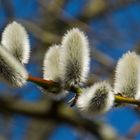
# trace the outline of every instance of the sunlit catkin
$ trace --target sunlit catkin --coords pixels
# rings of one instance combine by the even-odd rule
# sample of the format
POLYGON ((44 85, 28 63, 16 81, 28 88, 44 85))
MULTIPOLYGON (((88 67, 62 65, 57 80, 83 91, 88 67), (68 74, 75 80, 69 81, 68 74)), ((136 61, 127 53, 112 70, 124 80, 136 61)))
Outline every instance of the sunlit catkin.
MULTIPOLYGON (((57 45, 54 45, 50 47, 49 50, 47 50, 44 57, 43 68, 43 78, 47 80, 52 80, 56 82, 59 82, 59 84, 61 80, 60 75, 60 60, 61 50, 61 46, 57 45)), ((64 97, 65 97, 67 92, 66 92, 63 90, 62 90, 57 93, 47 92, 46 90, 42 90, 46 93, 48 94, 46 95, 51 97, 51 98, 59 100, 60 99, 64 97)))
POLYGON ((104 81, 103 82, 99 82, 94 84, 94 85, 83 90, 83 92, 79 97, 76 104, 78 109, 79 109, 80 112, 85 114, 86 115, 96 115, 104 113, 108 111, 113 106, 114 100, 114 95, 112 91, 112 89, 109 83, 108 83, 104 81))
POLYGON ((13 57, 14 56, 10 54, 9 51, 4 48, 5 47, 0 46, 0 80, 1 80, 8 83, 10 85, 17 87, 23 87, 21 86, 25 85, 26 81, 28 77, 28 74, 26 70, 21 63, 20 63, 13 57))
POLYGON ((20 24, 14 21, 14 22, 11 23, 7 25, 2 34, 2 37, 1 44, 14 55, 16 59, 18 59, 22 64, 23 62, 23 64, 28 62, 29 57, 30 53, 30 45, 27 32, 26 31, 24 27, 20 24))
POLYGON ((139 71, 140 63, 140 59, 139 55, 138 55, 134 52, 128 52, 124 54, 119 60, 116 67, 115 79, 114 86, 114 91, 116 94, 119 93, 126 97, 135 98, 136 98, 137 94, 138 80, 139 71))
POLYGON ((47 50, 44 57, 43 68, 43 78, 48 80, 52 80, 58 82, 60 79, 60 59, 61 47, 57 45, 54 45, 50 47, 49 50, 47 50))
POLYGON ((87 38, 82 31, 81 31, 77 28, 73 28, 65 34, 62 40, 62 46, 61 61, 61 75, 62 79, 66 84, 71 86, 72 85, 76 85, 82 83, 80 82, 85 82, 86 79, 89 71, 89 59, 90 61, 89 54, 89 46, 87 38))

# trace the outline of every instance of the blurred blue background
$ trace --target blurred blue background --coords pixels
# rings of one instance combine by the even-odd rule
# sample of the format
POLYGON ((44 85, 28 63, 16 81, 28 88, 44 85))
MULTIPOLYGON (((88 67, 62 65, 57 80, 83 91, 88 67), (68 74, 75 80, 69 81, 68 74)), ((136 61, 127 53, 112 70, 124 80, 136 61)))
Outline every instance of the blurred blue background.
MULTIPOLYGON (((85 19, 80 16, 88 2, 88 0, 68 0, 63 6, 61 10, 61 15, 59 21, 62 17, 62 22, 69 21, 75 23, 70 26, 66 26, 62 33, 55 32, 55 28, 56 27, 52 28, 52 32, 58 35, 62 36, 65 32, 65 31, 71 27, 78 27, 75 22, 75 19, 86 23, 89 29, 83 28, 88 36, 89 37, 90 45, 98 50, 105 55, 105 58, 109 59, 110 65, 106 67, 104 63, 103 64, 98 63, 98 57, 94 58, 91 64, 91 72, 97 76, 97 79, 109 79, 113 80, 113 72, 115 64, 121 55, 129 50, 135 50, 139 53, 140 33, 140 3, 135 1, 121 6, 108 8, 108 10, 103 12, 103 14, 91 17, 90 19, 85 19), (111 66, 113 68, 110 70, 111 66), (100 68, 102 70, 100 73, 100 68)), ((43 1, 44 7, 40 7, 42 6, 39 1, 35 0, 0 0, 0 28, 1 34, 6 24, 14 20, 25 20, 30 21, 37 24, 41 27, 51 32, 51 28, 47 28, 52 21, 51 16, 49 18, 45 18, 45 14, 49 17, 47 12, 49 12, 43 8, 51 3, 46 0, 43 1), (10 2, 10 5, 6 4, 10 2)), ((102 117, 102 119, 109 123, 117 132, 120 136, 125 136, 129 131, 136 123, 140 123, 140 118, 139 114, 134 111, 133 108, 126 107, 124 108, 119 108, 113 109, 102 117)), ((50 44, 46 44, 35 35, 29 31, 31 45, 32 49, 30 62, 27 66, 28 71, 33 75, 41 77, 42 75, 42 59, 44 54, 40 49, 45 50, 50 44), (36 51, 40 51, 41 54, 37 55, 36 51), (39 59, 35 59, 35 57, 40 57, 39 59)), ((35 101, 41 98, 40 95, 40 90, 34 85, 30 83, 22 89, 15 89, 8 87, 7 89, 7 85, 1 83, 1 90, 4 91, 10 92, 10 94, 17 95, 24 100, 35 101)), ((12 120, 12 130, 10 140, 22 140, 26 134, 29 118, 24 117, 16 114, 12 120)), ((75 140, 79 139, 77 134, 72 127, 66 125, 62 125, 55 130, 50 137, 50 140, 75 140)), ((109 2, 113 5, 116 1, 110 0, 109 2)), ((136 138, 136 140, 140 140, 140 133, 136 138)), ((99 7, 102 6, 100 2, 99 7)), ((52 43, 56 43, 54 40, 52 43)))

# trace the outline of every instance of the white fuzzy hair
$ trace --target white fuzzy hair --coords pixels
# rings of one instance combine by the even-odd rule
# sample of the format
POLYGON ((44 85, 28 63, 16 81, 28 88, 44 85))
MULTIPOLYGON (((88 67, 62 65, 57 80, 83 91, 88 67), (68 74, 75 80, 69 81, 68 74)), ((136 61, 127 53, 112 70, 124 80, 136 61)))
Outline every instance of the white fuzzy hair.
POLYGON ((29 58, 30 54, 30 45, 27 32, 26 31, 24 27, 20 24, 14 21, 14 22, 11 23, 7 25, 2 34, 2 37, 1 44, 9 50, 21 63, 28 63, 29 58))
MULTIPOLYGON (((60 60, 61 50, 61 46, 59 45, 54 45, 50 47, 49 50, 47 50, 44 57, 43 68, 43 78, 47 80, 52 80, 56 82, 59 82, 60 80, 60 60)), ((63 98, 67 95, 67 92, 63 90, 56 94, 57 93, 52 93, 45 90, 43 90, 44 93, 48 93, 46 95, 51 98, 57 100, 59 100, 63 98)))
POLYGON ((134 52, 130 52, 130 51, 126 53, 119 59, 119 60, 116 67, 115 79, 114 86, 114 91, 117 95, 117 93, 121 93, 122 95, 126 97, 135 98, 137 94, 138 78, 139 69, 140 65, 140 57, 134 52))
MULTIPOLYGON (((137 82, 137 91, 135 96, 135 99, 139 100, 140 99, 140 64, 138 65, 138 82, 137 82)), ((140 61, 140 60, 139 60, 140 61)), ((139 63, 140 63, 140 62, 139 63)))
POLYGON ((89 53, 89 44, 87 38, 84 33, 77 28, 74 28, 72 29, 66 33, 62 40, 62 53, 60 59, 61 57, 61 74, 63 81, 69 85, 80 84, 78 83, 85 82, 86 79, 89 71, 89 60, 90 62, 89 53))
POLYGON ((114 95, 112 91, 112 89, 109 83, 105 81, 101 82, 96 83, 92 86, 88 88, 84 89, 83 93, 80 95, 78 99, 76 104, 78 109, 83 113, 86 114, 92 115, 96 115, 107 112, 113 105, 114 101, 114 95))
POLYGON ((21 86, 25 85, 26 81, 28 77, 28 74, 26 70, 20 62, 19 64, 19 60, 18 62, 14 56, 13 58, 13 54, 12 56, 7 49, 1 46, 0 47, 0 80, 6 82, 10 85, 17 87, 23 87, 21 86))
POLYGON ((50 47, 49 50, 46 51, 43 64, 43 78, 47 80, 51 80, 56 81, 56 82, 60 80, 60 59, 61 47, 58 45, 54 45, 50 47))

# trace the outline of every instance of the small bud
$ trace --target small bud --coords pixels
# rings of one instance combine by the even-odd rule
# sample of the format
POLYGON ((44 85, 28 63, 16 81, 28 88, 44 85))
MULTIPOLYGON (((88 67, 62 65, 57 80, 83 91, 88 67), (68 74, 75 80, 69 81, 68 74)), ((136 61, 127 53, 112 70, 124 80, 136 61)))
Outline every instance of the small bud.
POLYGON ((82 94, 79 97, 76 104, 78 108, 82 113, 92 115, 96 115, 107 112, 113 105, 114 101, 114 95, 112 91, 112 89, 109 83, 108 83, 104 81, 105 82, 101 82, 97 83, 90 87, 84 90, 82 94))
POLYGON ((61 47, 57 45, 54 45, 53 47, 52 45, 46 53, 44 58, 43 67, 43 78, 47 80, 52 80, 56 82, 58 82, 60 79, 60 57, 61 47))
POLYGON ((119 93, 126 97, 132 98, 136 98, 135 97, 137 93, 138 77, 139 70, 140 64, 140 57, 134 52, 128 52, 122 56, 119 60, 116 67, 115 81, 114 84, 114 91, 116 94, 119 93))
POLYGON ((15 22, 11 22, 13 23, 7 25, 7 26, 4 30, 3 34, 2 35, 2 39, 1 44, 14 55, 16 59, 17 59, 22 63, 27 63, 29 58, 30 52, 30 45, 27 33, 24 27, 20 24, 14 21, 15 22))
POLYGON ((89 46, 87 38, 84 34, 84 33, 79 30, 80 29, 75 28, 67 32, 67 34, 63 37, 62 42, 62 51, 60 59, 61 59, 61 76, 63 81, 70 86, 72 85, 79 84, 82 82, 85 82, 86 79, 89 71, 89 60, 90 62, 89 53, 89 46))
POLYGON ((18 62, 13 56, 13 55, 10 54, 8 50, 7 50, 1 46, 0 47, 0 79, 3 81, 7 82, 7 83, 16 87, 23 87, 21 86, 25 85, 26 81, 28 77, 28 74, 26 70, 23 66, 23 65, 18 62))

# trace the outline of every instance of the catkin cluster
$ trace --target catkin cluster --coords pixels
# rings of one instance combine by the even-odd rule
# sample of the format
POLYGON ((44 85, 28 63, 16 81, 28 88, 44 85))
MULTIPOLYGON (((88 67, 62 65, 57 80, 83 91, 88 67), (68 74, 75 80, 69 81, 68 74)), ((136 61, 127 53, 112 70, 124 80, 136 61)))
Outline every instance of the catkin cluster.
MULTIPOLYGON (((90 51, 89 44, 87 36, 81 31, 77 28, 73 28, 66 33, 62 39, 62 40, 61 44, 51 46, 49 50, 45 53, 43 68, 43 75, 44 79, 54 80, 54 81, 63 83, 66 87, 76 86, 81 86, 85 83, 88 76, 90 65, 89 67, 90 59, 90 51)), ((87 114, 98 114, 103 113, 107 111, 113 106, 114 100, 114 95, 112 91, 112 89, 109 83, 105 81, 101 82, 96 83, 90 87, 84 88, 82 88, 82 91, 76 103, 77 108, 81 111, 80 112, 87 114)), ((61 93, 57 95, 59 96, 63 95, 61 93)))
MULTIPOLYGON (((123 95, 122 96, 136 99, 140 99, 140 92, 139 94, 140 84, 140 60, 139 56, 134 52, 128 52, 122 56, 119 60, 117 64, 115 72, 115 76, 114 87, 113 87, 106 81, 97 82, 90 87, 83 88, 76 102, 77 109, 84 114, 89 114, 96 115, 107 112, 109 110, 113 107, 115 99, 115 94, 123 95)), ((89 54, 90 52, 88 39, 83 32, 76 28, 73 28, 65 34, 60 45, 55 45, 50 47, 50 49, 46 52, 44 60, 44 79, 49 79, 58 82, 64 83, 65 86, 80 86, 85 83, 88 76, 89 70, 89 65, 90 59, 89 54)), ((61 94, 58 95, 61 96, 61 94)))
POLYGON ((24 67, 24 64, 28 62, 30 52, 30 48, 28 36, 26 32, 26 31, 22 25, 16 22, 11 22, 13 23, 8 24, 4 30, 2 34, 2 38, 0 48, 0 78, 1 80, 6 82, 10 85, 17 87, 22 87, 27 82, 28 74, 28 73, 24 67))
MULTIPOLYGON (((57 94, 51 93, 45 90, 44 91, 52 97, 56 99, 60 99, 66 96, 68 92, 65 90, 72 87, 77 87, 81 89, 77 100, 76 101, 76 106, 78 110, 84 114, 96 115, 104 113, 111 109, 114 104, 115 98, 115 94, 121 94, 122 96, 136 99, 140 99, 140 59, 139 55, 134 52, 128 52, 122 56, 119 60, 117 64, 115 72, 115 76, 114 87, 112 88, 110 84, 106 81, 101 81, 94 84, 89 87, 83 87, 87 80, 90 67, 90 49, 88 39, 86 35, 81 31, 77 28, 70 29, 62 38, 62 42, 58 45, 53 45, 46 51, 43 62, 43 78, 46 80, 52 80, 57 83, 62 84, 66 88, 62 90, 57 94)), ((28 73, 25 68, 24 64, 28 63, 29 58, 30 54, 30 45, 27 33, 24 27, 20 24, 16 22, 12 22, 6 26, 2 34, 2 38, 0 46, 0 79, 7 82, 9 84, 17 87, 21 87, 26 84, 28 77, 28 73)))

